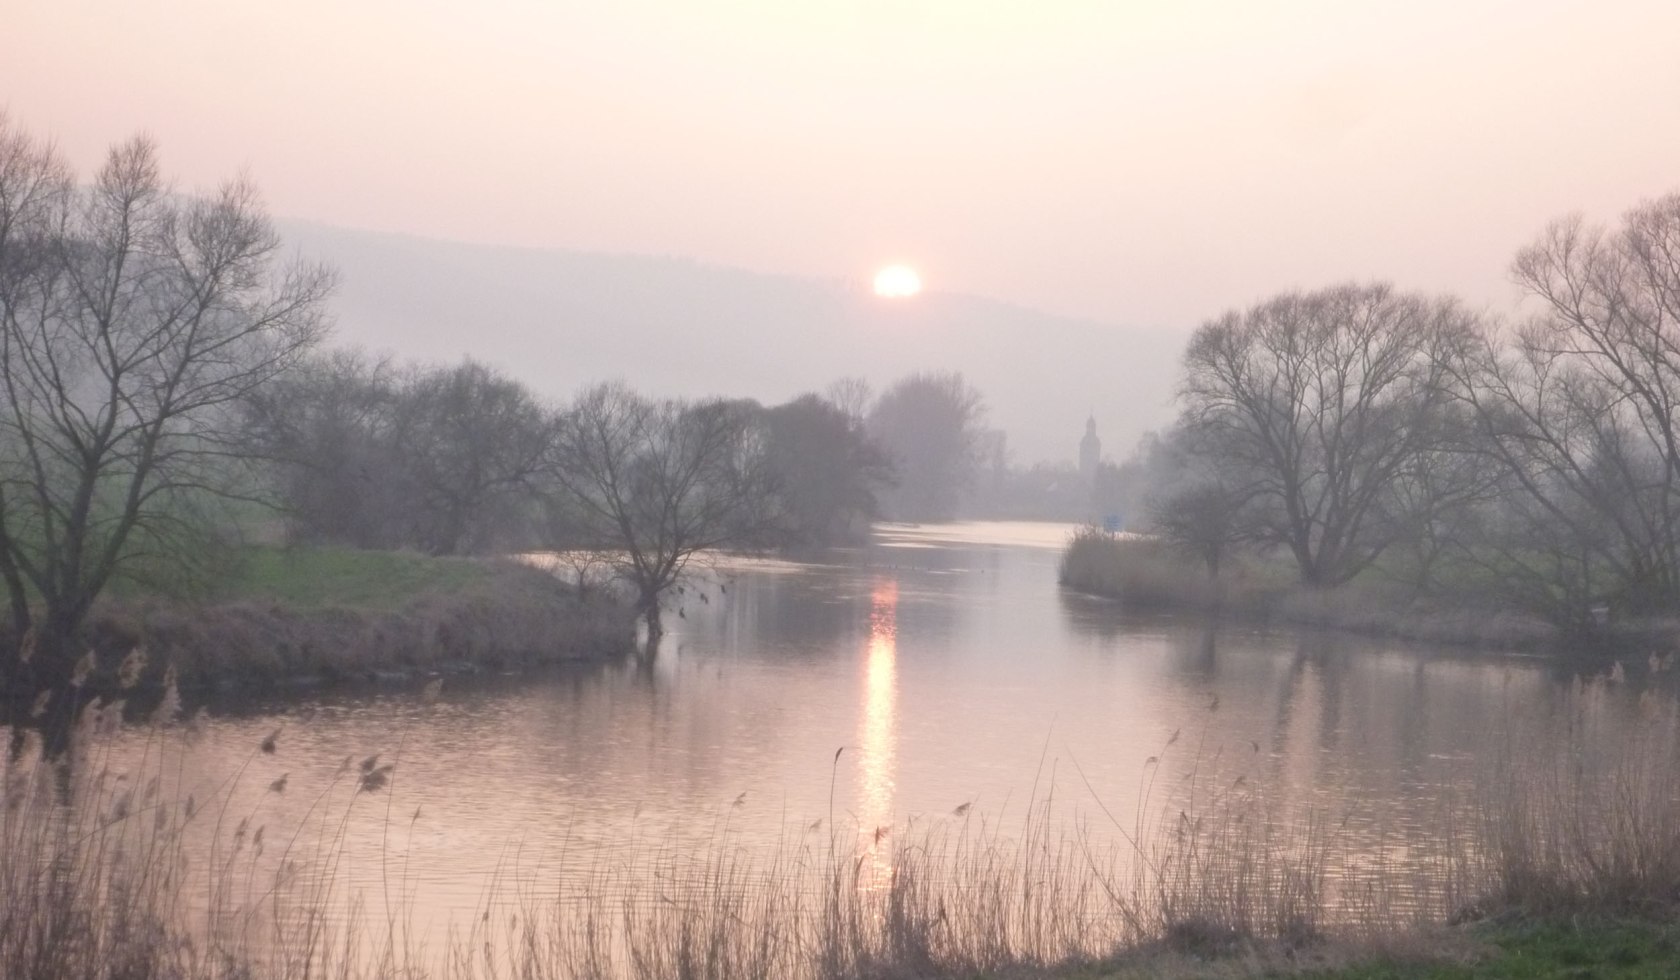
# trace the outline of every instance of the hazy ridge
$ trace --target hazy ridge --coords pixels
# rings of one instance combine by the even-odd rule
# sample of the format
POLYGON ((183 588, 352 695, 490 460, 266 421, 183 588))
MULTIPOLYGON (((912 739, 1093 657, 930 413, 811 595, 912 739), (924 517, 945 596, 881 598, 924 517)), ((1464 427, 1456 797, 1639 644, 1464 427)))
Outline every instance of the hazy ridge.
POLYGON ((1005 429, 1016 461, 1072 460, 1087 414, 1095 411, 1108 456, 1123 457, 1142 433, 1170 419, 1172 387, 1185 334, 1177 330, 1145 330, 1057 316, 975 296, 931 292, 908 302, 881 301, 861 283, 770 275, 674 258, 478 245, 283 221, 284 239, 306 255, 335 264, 343 279, 333 302, 338 321, 336 341, 428 361, 447 361, 468 355, 505 369, 549 397, 564 398, 591 381, 620 377, 652 395, 736 395, 774 404, 847 375, 866 376, 877 388, 918 369, 959 369, 987 395, 991 425, 1005 429))

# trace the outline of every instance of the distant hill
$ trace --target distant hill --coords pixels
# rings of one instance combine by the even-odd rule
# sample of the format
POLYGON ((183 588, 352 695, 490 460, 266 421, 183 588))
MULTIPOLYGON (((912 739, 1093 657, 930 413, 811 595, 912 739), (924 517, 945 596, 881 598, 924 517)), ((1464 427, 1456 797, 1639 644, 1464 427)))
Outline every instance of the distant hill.
POLYGON ((865 376, 878 390, 914 369, 958 370, 987 397, 990 424, 1005 430, 1016 461, 1073 460, 1087 413, 1095 412, 1107 456, 1123 459, 1141 433, 1167 422, 1184 334, 1122 327, 1060 317, 974 296, 928 293, 910 301, 882 302, 861 284, 760 274, 683 259, 474 245, 287 221, 280 228, 289 244, 340 269, 337 342, 427 361, 451 361, 466 354, 506 370, 543 394, 561 400, 592 381, 620 378, 652 394, 740 396, 774 404, 846 376, 865 376))

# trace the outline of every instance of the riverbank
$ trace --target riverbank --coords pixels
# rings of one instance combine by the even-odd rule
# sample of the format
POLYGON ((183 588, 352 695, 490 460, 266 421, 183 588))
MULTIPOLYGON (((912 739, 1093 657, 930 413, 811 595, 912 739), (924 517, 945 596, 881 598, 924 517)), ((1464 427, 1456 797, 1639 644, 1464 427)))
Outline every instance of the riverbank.
MULTIPOLYGON (((1155 539, 1111 535, 1087 529, 1077 533, 1063 551, 1058 579, 1065 588, 1145 609, 1180 609, 1200 614, 1282 625, 1316 627, 1434 644, 1509 650, 1536 651, 1554 648, 1562 636, 1554 625, 1530 613, 1499 607, 1466 594, 1421 594, 1411 586, 1373 574, 1336 589, 1316 590, 1299 586, 1290 569, 1279 564, 1227 561, 1217 578, 1210 578, 1204 568, 1155 539)), ((1653 633, 1642 631, 1628 639, 1650 642, 1653 633)))
POLYGON ((1140 637, 1099 637, 1068 610, 1108 607, 1052 585, 1061 530, 1015 547, 936 546, 933 528, 910 547, 836 566, 743 570, 704 605, 690 594, 687 621, 657 662, 509 678, 510 697, 454 680, 393 695, 329 697, 258 713, 187 711, 187 720, 107 728, 115 711, 92 712, 72 750, 46 759, 35 734, 0 771, 11 810, 0 811, 0 923, 0 975, 199 978, 374 977, 772 977, 796 980, 1194 976, 1483 976, 1537 944, 1587 966, 1649 963, 1661 934, 1617 951, 1615 930, 1661 927, 1680 892, 1680 706, 1656 685, 1556 677, 1541 664, 1362 649, 1225 630, 1214 651, 1197 629, 1148 618, 1140 637), (873 809, 866 791, 890 785, 893 803, 873 809))
POLYGON ((1327 942, 1305 948, 1278 944, 1251 945, 1212 954, 1165 948, 1138 951, 1105 964, 1084 965, 1047 974, 1019 974, 1020 978, 1047 977, 1056 980, 1191 980, 1280 977, 1296 977, 1302 980, 1515 980, 1533 978, 1592 978, 1596 980, 1671 980, 1680 970, 1680 924, 1671 916, 1530 916, 1514 910, 1503 916, 1462 926, 1418 928, 1364 943, 1327 942))
POLYGON ((553 575, 517 561, 430 557, 413 553, 253 546, 233 557, 226 574, 192 598, 166 597, 130 588, 100 602, 90 618, 87 637, 99 657, 95 683, 112 681, 122 660, 137 648, 145 652, 144 682, 158 687, 171 667, 181 689, 298 688, 366 681, 399 681, 432 674, 500 670, 620 656, 634 647, 634 623, 630 610, 598 593, 582 594, 553 575))

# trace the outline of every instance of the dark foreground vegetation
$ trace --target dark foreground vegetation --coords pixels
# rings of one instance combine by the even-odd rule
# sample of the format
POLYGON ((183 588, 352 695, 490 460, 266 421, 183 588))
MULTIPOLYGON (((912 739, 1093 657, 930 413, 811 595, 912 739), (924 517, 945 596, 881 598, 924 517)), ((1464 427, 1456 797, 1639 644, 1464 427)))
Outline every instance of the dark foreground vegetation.
MULTIPOLYGON (((1091 787, 1084 817, 1066 820, 1049 792, 1012 817, 957 811, 875 831, 820 822, 789 827, 779 845, 743 843, 721 821, 709 847, 632 838, 531 880, 486 881, 483 912, 451 927, 413 921, 403 855, 416 833, 433 834, 425 810, 394 815, 387 800, 403 779, 406 739, 393 731, 390 751, 332 769, 297 756, 284 729, 249 747, 231 780, 211 785, 176 761, 202 720, 179 721, 166 704, 143 727, 124 731, 113 710, 87 709, 67 758, 50 762, 31 748, 6 761, 0 828, 0 974, 22 978, 581 977, 767 978, 1256 976, 1389 977, 1664 976, 1675 952, 1680 873, 1680 714, 1670 700, 1650 696, 1613 747, 1587 751, 1576 728, 1544 739, 1495 738, 1471 785, 1442 796, 1428 826, 1373 839, 1348 828, 1381 817, 1359 798, 1297 800, 1267 780, 1245 747, 1229 753, 1174 736, 1141 769, 1136 809, 1114 814, 1091 787), (371 862, 386 884, 360 894, 337 871, 371 862), (277 824, 280 799, 310 801, 300 825, 277 824)), ((1607 696, 1604 685, 1583 685, 1573 696, 1581 707, 1607 696)), ((427 688, 426 699, 449 699, 448 686, 427 688)))

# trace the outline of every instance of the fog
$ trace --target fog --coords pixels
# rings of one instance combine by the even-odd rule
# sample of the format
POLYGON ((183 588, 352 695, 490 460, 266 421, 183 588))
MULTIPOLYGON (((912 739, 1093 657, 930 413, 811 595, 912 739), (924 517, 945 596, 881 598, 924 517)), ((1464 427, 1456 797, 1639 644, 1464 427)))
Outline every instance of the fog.
POLYGON ((54 137, 78 168, 90 171, 112 139, 145 128, 165 147, 168 169, 190 188, 247 167, 280 216, 452 240, 691 258, 699 262, 815 279, 864 278, 889 260, 917 265, 931 288, 1150 330, 1186 331, 1208 316, 1280 290, 1375 276, 1496 306, 1510 302, 1509 256, 1551 217, 1579 208, 1603 220, 1671 188, 1680 170, 1680 6, 1658 0, 1358 4, 1305 0, 1274 4, 1093 2, 1047 4, 921 0, 786 5, 755 0, 594 4, 329 2, 235 5, 204 0, 138 5, 102 0, 12 0, 0 44, 0 99, 25 127, 54 137))
POLYGON ((1668 965, 1680 901, 1680 229, 1680 3, 1675 0, 610 0, 5 0, 0 5, 0 541, 0 977, 540 976, 1003 976, 1327 962, 1386 972, 1397 949, 1504 974, 1668 965))
POLYGON ((588 383, 617 377, 658 395, 746 397, 772 405, 850 375, 882 387, 912 370, 959 370, 987 399, 986 425, 1006 432, 1013 462, 1072 461, 1088 415, 1096 419, 1106 459, 1122 460, 1143 433, 1169 422, 1183 342, 1201 322, 1282 291, 1380 279, 1499 315, 1516 305, 1511 257, 1552 219, 1578 210, 1601 222, 1672 190, 1680 170, 1680 7, 1655 1, 1362 5, 1300 0, 1258 8, 1236 2, 1013 4, 924 0, 788 5, 746 0, 607 4, 301 3, 281 9, 181 0, 157 9, 103 0, 9 3, 0 54, 0 104, 18 125, 49 138, 75 169, 92 173, 111 141, 140 130, 156 138, 176 190, 201 191, 240 171, 257 183, 291 246, 340 269, 334 343, 436 364, 469 356, 516 376, 543 398, 563 401, 588 383), (876 270, 897 261, 917 269, 929 291, 911 300, 883 301, 864 287, 876 270))
POLYGON ((470 356, 491 363, 558 401, 591 381, 616 378, 667 395, 750 397, 772 405, 847 376, 867 378, 877 392, 912 370, 959 370, 987 399, 989 425, 1004 429, 1017 462, 1072 461, 1088 415, 1094 414, 1111 456, 1123 457, 1141 433, 1170 420, 1174 371, 1184 338, 1180 334, 1059 317, 979 297, 930 291, 908 301, 882 301, 863 282, 760 274, 683 259, 466 245, 290 222, 282 233, 303 252, 336 265, 343 279, 335 301, 337 342, 439 363, 470 356))

